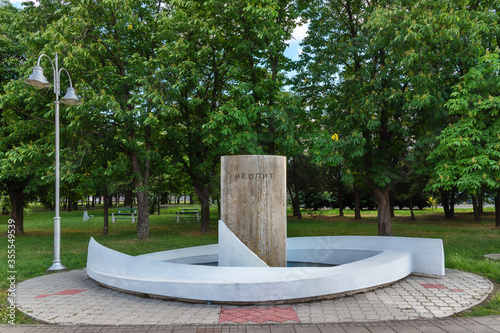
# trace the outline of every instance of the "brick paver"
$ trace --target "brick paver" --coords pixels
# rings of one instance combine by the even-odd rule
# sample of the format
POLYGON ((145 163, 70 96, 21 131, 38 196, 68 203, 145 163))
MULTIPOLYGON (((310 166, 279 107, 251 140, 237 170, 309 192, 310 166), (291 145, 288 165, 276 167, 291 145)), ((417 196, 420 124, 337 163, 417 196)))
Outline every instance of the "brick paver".
POLYGON ((489 280, 473 274, 452 270, 446 270, 446 276, 438 278, 410 276, 390 286, 335 299, 281 305, 257 306, 244 306, 192 303, 129 294, 103 287, 87 277, 84 269, 41 276, 17 284, 16 303, 18 309, 48 325, 0 325, 0 333, 31 332, 147 332, 192 333, 344 333, 370 332, 374 333, 475 332, 500 332, 500 317, 447 318, 452 315, 482 302, 494 288, 489 280))
POLYGON ((491 317, 452 318, 421 320, 373 322, 345 323, 297 324, 233 325, 132 325, 87 325, 83 326, 73 325, 0 325, 0 333, 92 333, 96 332, 107 333, 124 333, 141 332, 154 333, 158 332, 169 333, 359 333, 423 333, 427 332, 456 333, 464 332, 471 333, 479 333, 483 332, 494 333, 500 333, 500 316, 489 316, 491 317))
MULTIPOLYGON (((191 303, 133 295, 103 287, 87 277, 84 269, 41 276, 19 283, 16 290, 17 294, 16 303, 18 309, 43 322, 62 324, 77 324, 110 325, 129 324, 134 325, 217 324, 223 322, 241 323, 242 318, 235 316, 233 321, 230 317, 222 315, 223 305, 216 304, 191 303)), ((364 322, 375 321, 405 320, 447 317, 473 306, 485 299, 492 290, 493 286, 489 280, 473 274, 454 270, 446 270, 446 276, 437 278, 417 276, 410 276, 387 287, 336 299, 290 304, 279 308, 288 308, 294 319, 287 321, 277 315, 264 322, 299 322, 303 324, 364 322)), ((262 317, 249 313, 244 323, 262 323, 262 317)), ((261 306, 261 314, 274 311, 272 306, 261 306)), ((232 309, 239 308, 248 313, 248 307, 223 307, 232 309)))

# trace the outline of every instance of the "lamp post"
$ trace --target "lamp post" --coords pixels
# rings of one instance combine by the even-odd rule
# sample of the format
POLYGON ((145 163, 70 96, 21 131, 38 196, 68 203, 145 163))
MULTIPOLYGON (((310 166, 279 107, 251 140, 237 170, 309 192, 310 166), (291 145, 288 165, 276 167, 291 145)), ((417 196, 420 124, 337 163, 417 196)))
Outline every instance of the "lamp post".
POLYGON ((37 89, 49 88, 53 85, 44 77, 43 69, 40 65, 41 57, 47 57, 52 65, 53 73, 55 100, 55 206, 54 229, 54 258, 52 266, 46 271, 57 271, 67 269, 61 262, 60 257, 60 233, 61 229, 60 224, 60 160, 59 153, 60 149, 59 140, 59 106, 60 84, 60 76, 62 71, 65 71, 69 79, 70 87, 68 88, 65 96, 61 98, 61 102, 70 106, 81 104, 81 102, 77 96, 75 90, 72 86, 71 78, 68 71, 64 68, 58 69, 58 57, 56 52, 54 61, 44 54, 40 55, 31 75, 24 81, 37 89))

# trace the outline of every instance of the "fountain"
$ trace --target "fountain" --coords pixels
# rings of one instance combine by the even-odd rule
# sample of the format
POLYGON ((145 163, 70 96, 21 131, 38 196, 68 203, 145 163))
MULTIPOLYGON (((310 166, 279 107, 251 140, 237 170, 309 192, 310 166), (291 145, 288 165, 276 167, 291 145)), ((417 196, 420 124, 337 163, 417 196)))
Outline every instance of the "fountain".
POLYGON ((412 273, 428 275, 444 275, 444 255, 442 241, 437 239, 367 236, 331 236, 286 238, 286 162, 284 157, 276 156, 225 156, 221 158, 221 219, 219 223, 219 244, 157 252, 138 256, 131 256, 104 247, 91 238, 88 250, 87 275, 103 285, 131 292, 195 301, 240 303, 285 302, 334 297, 378 287, 400 280, 412 273), (287 267, 287 262, 300 263, 294 267, 287 267), (215 262, 219 265, 200 265, 215 262))

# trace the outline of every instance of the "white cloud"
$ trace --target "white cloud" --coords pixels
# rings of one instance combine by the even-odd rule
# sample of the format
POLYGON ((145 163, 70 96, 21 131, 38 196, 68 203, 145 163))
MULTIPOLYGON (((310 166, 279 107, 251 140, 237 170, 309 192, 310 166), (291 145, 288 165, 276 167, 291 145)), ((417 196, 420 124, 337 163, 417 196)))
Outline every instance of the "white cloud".
POLYGON ((292 33, 292 40, 301 41, 307 36, 308 32, 308 23, 305 24, 297 25, 292 33))
POLYGON ((21 2, 21 0, 17 1, 11 0, 9 1, 14 7, 19 8, 23 7, 21 5, 22 0, 21 2))
POLYGON ((22 2, 26 2, 29 1, 33 2, 37 7, 39 4, 40 3, 36 0, 9 0, 10 3, 15 7, 21 9, 22 7, 22 2))
POLYGON ((293 60, 298 60, 300 55, 302 51, 300 44, 307 35, 308 31, 308 23, 304 24, 300 24, 300 20, 296 20, 297 25, 292 33, 291 39, 287 41, 289 45, 285 51, 285 56, 293 60))

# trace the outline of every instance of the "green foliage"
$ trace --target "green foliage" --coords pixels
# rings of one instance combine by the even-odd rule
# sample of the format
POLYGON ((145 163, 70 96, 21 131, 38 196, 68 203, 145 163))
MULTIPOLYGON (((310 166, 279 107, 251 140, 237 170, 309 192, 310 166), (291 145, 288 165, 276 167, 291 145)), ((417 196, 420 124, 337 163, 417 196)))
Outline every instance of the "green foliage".
MULTIPOLYGON (((60 55, 60 64, 71 73, 73 84, 85 102, 82 106, 61 109, 61 181, 63 195, 77 198, 100 191, 104 185, 110 185, 124 178, 133 178, 137 194, 149 192, 149 176, 165 173, 173 166, 182 166, 204 198, 209 194, 212 180, 217 172, 219 157, 224 154, 245 153, 275 153, 278 149, 285 153, 297 145, 297 139, 293 133, 297 124, 292 118, 300 110, 294 107, 293 97, 283 93, 285 60, 283 53, 295 23, 295 13, 289 1, 234 1, 229 3, 218 0, 194 1, 115 1, 93 2, 78 0, 68 6, 59 1, 41 1, 36 5, 28 2, 19 12, 5 2, 0 16, 8 58, 2 65, 2 70, 20 69, 15 78, 26 76, 39 54, 60 55), (19 61, 14 67, 12 59, 19 61), (21 55, 28 61, 20 61, 21 55)), ((29 191, 49 193, 41 187, 51 185, 54 171, 48 165, 52 165, 53 135, 53 96, 50 91, 37 92, 19 81, 6 84, 6 93, 1 96, 3 117, 0 168, 4 179, 30 179, 29 191), (30 128, 35 132, 33 138, 22 137, 18 128, 30 128), (20 117, 32 122, 20 123, 20 117)), ((62 88, 68 83, 65 71, 62 76, 62 88)), ((42 67, 49 69, 47 59, 42 58, 42 67)), ((1 80, 15 77, 8 72, 1 80)), ((51 81, 50 69, 45 73, 51 81)))
POLYGON ((327 191, 321 192, 306 193, 304 197, 304 204, 306 208, 317 210, 326 207, 331 208, 337 199, 332 193, 327 191))
POLYGON ((500 69, 500 62, 497 54, 488 53, 481 58, 478 64, 471 69, 454 88, 451 100, 446 104, 450 110, 450 114, 455 116, 457 120, 442 131, 436 148, 430 157, 436 161, 435 175, 431 181, 432 188, 446 188, 457 187, 459 191, 463 191, 473 194, 480 194, 483 187, 492 188, 498 188, 500 181, 500 121, 498 115, 500 96, 500 82, 497 74, 500 69))
MULTIPOLYGON (((403 201, 418 196, 430 177, 429 191, 454 188, 472 193, 496 190, 500 184, 499 119, 498 1, 360 1, 290 1, 286 0, 244 1, 201 0, 179 1, 72 1, 70 6, 60 1, 27 2, 20 11, 3 0, 0 9, 0 189, 23 187, 25 193, 50 205, 53 195, 54 161, 54 96, 51 90, 36 91, 19 80, 28 75, 40 53, 60 55, 60 64, 71 73, 74 85, 85 102, 82 106, 61 109, 61 189, 64 196, 76 199, 100 192, 104 186, 133 182, 136 194, 152 193, 150 177, 165 177, 166 186, 175 190, 194 186, 206 204, 210 195, 216 192, 220 156, 228 154, 278 154, 296 157, 304 152, 318 165, 337 166, 343 183, 373 188, 399 187, 398 198, 403 201), (292 66, 283 54, 298 17, 310 27, 302 46, 303 50, 291 92, 287 90, 285 74, 292 66)), ((50 63, 43 57, 42 64, 50 81, 50 63)), ((69 83, 65 71, 62 76, 62 89, 69 83)), ((314 192, 334 192, 329 187, 314 192)))
POLYGON ((299 64, 302 71, 298 76, 295 86, 298 92, 306 97, 311 107, 311 117, 320 123, 325 130, 314 139, 315 145, 311 147, 319 160, 335 164, 344 164, 347 169, 363 174, 367 182, 381 188, 400 178, 398 171, 409 151, 410 139, 422 132, 428 121, 427 115, 430 110, 419 108, 421 113, 416 113, 415 106, 408 104, 408 96, 414 92, 409 87, 406 68, 401 65, 403 49, 400 43, 392 42, 397 37, 400 21, 394 11, 379 8, 394 8, 390 2, 376 6, 362 1, 348 1, 346 5, 335 2, 326 3, 318 2, 308 3, 303 16, 310 21, 309 34, 304 41, 303 57, 299 64), (336 132, 339 136, 339 140, 334 142, 328 138, 336 132))
MULTIPOLYGON (((1 2, 0 7, 0 128, 0 187, 2 193, 15 191, 20 192, 32 199, 41 192, 45 191, 52 182, 54 170, 53 165, 53 151, 54 147, 53 130, 53 122, 46 118, 53 116, 43 106, 49 105, 53 111, 53 106, 47 97, 43 95, 37 98, 35 92, 17 79, 24 75, 23 66, 27 50, 23 41, 20 28, 24 22, 23 13, 7 2, 1 2)), ((22 219, 15 224, 18 231, 22 231, 22 219)), ((18 202, 16 206, 22 206, 25 202, 18 202)))
POLYGON ((0 92, 4 93, 3 87, 8 81, 18 78, 18 72, 17 70, 23 53, 23 49, 19 42, 15 32, 11 29, 10 24, 15 17, 20 13, 9 1, 3 0, 0 3, 0 80, 0 92))
POLYGON ((300 2, 303 19, 309 23, 309 35, 304 39, 303 50, 294 87, 307 105, 311 121, 319 124, 321 131, 311 132, 310 150, 316 161, 345 166, 344 180, 351 182, 362 179, 364 183, 380 189, 402 180, 416 184, 434 170, 432 190, 460 185, 463 190, 498 187, 498 125, 495 117, 497 108, 497 71, 494 58, 498 55, 498 1, 473 2, 467 1, 380 1, 376 3, 356 0, 300 2), (340 140, 333 141, 328 138, 335 132, 340 140), (437 147, 430 159, 422 161, 437 147))

